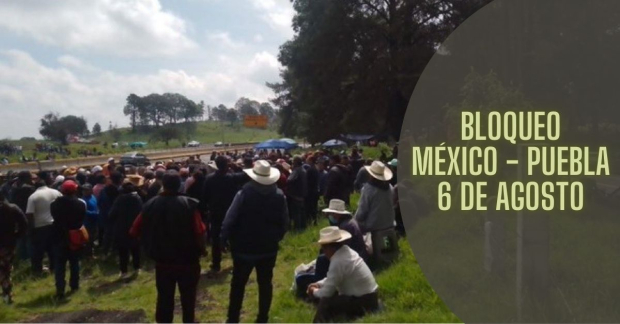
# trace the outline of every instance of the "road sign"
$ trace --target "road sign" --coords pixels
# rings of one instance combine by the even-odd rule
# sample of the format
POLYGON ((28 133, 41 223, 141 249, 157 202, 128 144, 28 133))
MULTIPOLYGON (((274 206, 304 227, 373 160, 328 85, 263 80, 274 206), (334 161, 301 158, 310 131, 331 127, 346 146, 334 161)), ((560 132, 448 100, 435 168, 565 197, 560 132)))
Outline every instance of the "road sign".
POLYGON ((244 127, 253 128, 267 128, 268 121, 268 117, 265 115, 248 115, 244 116, 244 127))

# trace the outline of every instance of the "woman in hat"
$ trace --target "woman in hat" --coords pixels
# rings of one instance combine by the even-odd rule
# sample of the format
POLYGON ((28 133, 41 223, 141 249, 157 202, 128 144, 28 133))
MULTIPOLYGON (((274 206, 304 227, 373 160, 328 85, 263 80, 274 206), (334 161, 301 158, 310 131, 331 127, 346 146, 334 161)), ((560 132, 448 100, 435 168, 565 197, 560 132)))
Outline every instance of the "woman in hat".
POLYGON ((355 219, 364 233, 369 232, 385 230, 394 227, 395 215, 393 204, 392 189, 389 181, 393 178, 393 173, 383 162, 375 161, 369 166, 364 166, 370 176, 368 183, 362 189, 357 211, 355 215, 355 219))
POLYGON ((138 188, 142 186, 143 182, 143 178, 138 175, 130 175, 125 179, 121 189, 120 195, 115 201, 110 211, 109 218, 114 227, 115 239, 115 245, 118 251, 119 258, 120 274, 121 279, 129 279, 128 270, 129 257, 131 253, 133 266, 136 276, 139 272, 141 267, 140 262, 141 253, 139 244, 137 240, 129 235, 129 232, 133 223, 142 210, 142 199, 138 193, 138 188))

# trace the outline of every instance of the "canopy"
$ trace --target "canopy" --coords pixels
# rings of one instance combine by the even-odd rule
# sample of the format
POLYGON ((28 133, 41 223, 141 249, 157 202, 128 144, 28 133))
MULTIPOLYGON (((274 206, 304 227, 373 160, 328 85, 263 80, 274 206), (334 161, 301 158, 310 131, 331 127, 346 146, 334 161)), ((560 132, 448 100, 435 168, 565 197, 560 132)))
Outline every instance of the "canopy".
POLYGON ((284 150, 292 149, 297 147, 297 144, 292 144, 282 140, 271 139, 266 141, 265 141, 256 145, 254 149, 286 149, 284 150))
POLYGON ((334 147, 338 147, 347 146, 347 144, 343 141, 335 139, 332 139, 322 144, 323 147, 329 147, 327 148, 334 147))
POLYGON ((280 141, 283 141, 293 145, 298 145, 298 144, 295 140, 288 138, 281 138, 280 141))
POLYGON ((352 134, 340 134, 341 138, 352 141, 366 141, 374 138, 376 136, 374 135, 370 135, 352 134))

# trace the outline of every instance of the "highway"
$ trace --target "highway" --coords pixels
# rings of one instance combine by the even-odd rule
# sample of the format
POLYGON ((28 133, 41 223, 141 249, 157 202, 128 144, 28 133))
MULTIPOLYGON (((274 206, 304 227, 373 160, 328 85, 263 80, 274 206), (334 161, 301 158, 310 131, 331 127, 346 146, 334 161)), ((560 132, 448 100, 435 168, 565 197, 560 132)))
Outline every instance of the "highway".
MULTIPOLYGON (((37 162, 19 163, 13 163, 5 165, 0 165, 0 173, 5 174, 9 171, 20 171, 24 170, 28 171, 49 170, 58 170, 64 166, 71 167, 91 167, 95 165, 104 165, 110 157, 114 157, 115 161, 119 161, 121 156, 126 153, 131 151, 121 153, 116 153, 111 155, 107 155, 88 157, 69 159, 63 159, 37 162)), ((142 151, 152 163, 159 160, 175 159, 198 155, 210 155, 213 151, 242 150, 252 148, 255 143, 235 143, 225 147, 216 147, 212 144, 205 144, 195 148, 184 148, 159 150, 142 151)))

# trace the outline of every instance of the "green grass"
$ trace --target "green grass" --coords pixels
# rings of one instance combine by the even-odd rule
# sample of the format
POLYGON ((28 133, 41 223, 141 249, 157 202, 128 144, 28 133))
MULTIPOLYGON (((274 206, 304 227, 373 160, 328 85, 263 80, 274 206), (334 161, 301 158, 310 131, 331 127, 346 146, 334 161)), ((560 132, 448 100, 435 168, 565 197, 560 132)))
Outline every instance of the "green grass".
MULTIPOLYGON (((70 150, 72 154, 67 158, 73 158, 78 157, 78 150, 82 149, 89 150, 96 148, 98 152, 106 154, 116 154, 133 150, 131 148, 120 146, 116 149, 111 149, 111 144, 115 142, 121 143, 142 142, 148 142, 147 148, 137 150, 149 150, 173 148, 177 148, 181 147, 183 142, 197 141, 203 144, 212 144, 218 142, 232 143, 249 142, 258 142, 273 138, 280 138, 276 131, 269 129, 260 129, 240 127, 231 127, 227 124, 222 124, 218 122, 206 121, 196 123, 195 131, 191 135, 187 135, 188 124, 177 124, 183 139, 172 139, 167 146, 164 142, 158 141, 154 141, 151 133, 138 132, 132 133, 130 128, 120 128, 120 138, 116 141, 109 132, 103 132, 101 135, 90 138, 101 142, 98 144, 70 144, 66 148, 70 150), (108 142, 108 146, 106 149, 102 144, 108 142)), ((43 143, 58 144, 47 141, 9 141, 14 145, 23 147, 23 152, 28 158, 32 157, 36 143, 43 143)), ((20 156, 13 155, 8 157, 10 162, 19 162, 20 156)), ((45 157, 46 153, 38 153, 37 156, 40 160, 45 157)), ((57 159, 62 158, 57 154, 57 159)))
MULTIPOLYGON (((148 321, 154 321, 154 310, 156 298, 154 275, 151 264, 147 264, 143 273, 137 280, 127 283, 116 282, 117 271, 115 260, 82 261, 83 271, 80 291, 69 297, 66 303, 59 304, 53 301, 54 285, 52 276, 41 279, 33 279, 28 273, 27 264, 22 264, 17 267, 15 278, 15 304, 9 307, 0 305, 0 322, 23 321, 42 313, 72 311, 93 308, 104 310, 135 310, 142 309, 146 311, 148 321)), ((406 240, 400 240, 401 257, 388 268, 379 272, 376 276, 380 289, 380 297, 385 307, 381 312, 360 319, 364 322, 455 322, 459 321, 436 295, 426 280, 406 240)), ((319 228, 328 225, 325 219, 317 226, 311 227, 301 233, 288 233, 283 241, 274 273, 274 296, 270 317, 271 322, 312 322, 315 310, 314 306, 296 298, 290 289, 293 281, 293 271, 299 264, 309 262, 315 258, 318 250, 316 242, 319 228)), ((229 254, 224 255, 223 268, 227 274, 215 279, 201 278, 199 293, 200 300, 197 306, 197 318, 204 322, 225 322, 228 302, 231 262, 229 254)), ((246 289, 242 318, 246 322, 255 320, 257 310, 257 286, 254 273, 246 289)), ((355 194, 351 202, 355 206, 359 197, 355 194)), ((208 261, 202 259, 202 267, 207 269, 208 261)), ((180 315, 175 315, 175 320, 180 321, 180 315)))

